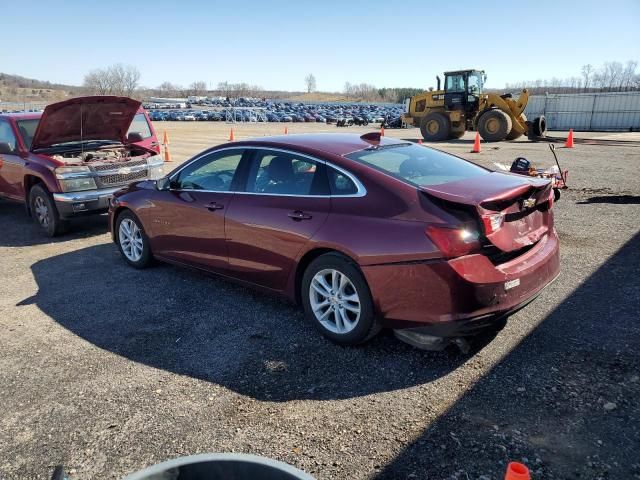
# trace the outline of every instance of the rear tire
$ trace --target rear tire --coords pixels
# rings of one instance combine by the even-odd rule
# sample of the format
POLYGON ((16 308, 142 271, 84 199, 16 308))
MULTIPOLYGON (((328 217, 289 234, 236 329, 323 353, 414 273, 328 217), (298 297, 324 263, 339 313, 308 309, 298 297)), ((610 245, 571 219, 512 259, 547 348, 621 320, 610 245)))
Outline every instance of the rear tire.
POLYGON ((58 211, 51 195, 44 186, 37 184, 30 189, 29 194, 29 205, 31 214, 35 221, 42 229, 48 237, 55 237, 65 233, 68 229, 68 223, 60 218, 58 211))
POLYGON ((153 257, 150 246, 149 240, 144 230, 142 223, 134 213, 129 210, 125 210, 117 217, 115 225, 115 240, 120 252, 127 263, 135 268, 140 269, 147 268, 153 264, 153 257))
POLYGON ((483 139, 487 142, 495 142, 504 140, 512 129, 512 122, 510 117, 504 112, 500 110, 495 109, 488 111, 481 116, 477 123, 477 129, 483 139))
POLYGON ((450 119, 444 114, 440 112, 431 112, 422 118, 420 126, 421 133, 425 141, 440 141, 445 140, 449 137, 451 129, 450 124, 450 119))
MULTIPOLYGON (((514 140, 522 136, 524 132, 522 133, 518 133, 513 127, 507 136, 505 140, 514 140)), ((520 117, 521 122, 525 124, 526 126, 527 119, 525 115, 526 114, 521 114, 520 117)))
POLYGON ((364 277, 356 265, 348 258, 337 253, 329 253, 320 256, 311 262, 304 273, 301 284, 301 297, 305 316, 323 335, 338 344, 351 346, 363 343, 374 337, 381 330, 381 324, 375 313, 371 293, 364 277))

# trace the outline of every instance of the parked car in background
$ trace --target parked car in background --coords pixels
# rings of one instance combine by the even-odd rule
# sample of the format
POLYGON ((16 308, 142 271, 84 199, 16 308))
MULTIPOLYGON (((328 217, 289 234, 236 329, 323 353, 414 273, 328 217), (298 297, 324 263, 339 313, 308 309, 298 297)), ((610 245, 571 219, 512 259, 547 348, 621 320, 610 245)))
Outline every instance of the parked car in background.
POLYGON ((0 115, 0 197, 25 203, 28 212, 49 236, 58 235, 66 229, 68 219, 90 213, 105 213, 108 209, 109 201, 114 192, 134 181, 161 177, 163 173, 163 162, 155 132, 140 102, 126 97, 94 96, 75 98, 47 106, 43 113, 6 114, 0 115))
POLYGON ((127 263, 139 269, 151 265, 153 258, 210 271, 283 295, 302 304, 307 318, 326 336, 338 343, 351 345, 367 341, 384 326, 394 328, 399 338, 421 348, 440 349, 451 343, 465 345, 468 337, 487 329, 499 329, 507 315, 531 301, 559 273, 559 244, 553 221, 553 192, 549 181, 494 172, 457 157, 419 145, 374 134, 348 135, 312 134, 264 138, 221 145, 201 153, 156 182, 139 182, 113 195, 109 222, 114 240, 127 263))

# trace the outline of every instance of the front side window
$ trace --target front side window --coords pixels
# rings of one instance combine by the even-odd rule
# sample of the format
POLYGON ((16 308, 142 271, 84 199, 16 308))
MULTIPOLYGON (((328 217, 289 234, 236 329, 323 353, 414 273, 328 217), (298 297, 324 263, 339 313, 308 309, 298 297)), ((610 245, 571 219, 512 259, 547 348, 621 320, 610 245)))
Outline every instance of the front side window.
POLYGON ((458 75, 450 75, 446 77, 446 93, 456 93, 465 92, 464 76, 460 74, 458 75))
POLYGON ((361 162, 413 185, 420 186, 443 184, 489 174, 489 171, 477 165, 444 152, 413 144, 406 143, 378 149, 364 150, 347 155, 348 158, 361 162))
POLYGON ((31 119, 29 120, 23 120, 17 121, 17 126, 19 131, 21 135, 26 148, 30 149, 34 135, 40 120, 38 119, 31 119))
POLYGON ((476 74, 470 74, 468 78, 468 80, 469 92, 473 94, 477 94, 481 92, 482 90, 482 84, 481 80, 480 75, 476 74))
POLYGON ((255 156, 249 177, 247 191, 256 193, 290 195, 324 195, 328 194, 326 178, 322 164, 306 158, 289 153, 269 151, 259 151, 255 156))
POLYGON ((8 150, 11 152, 15 152, 17 148, 16 138, 14 134, 10 124, 6 121, 0 120, 0 143, 8 145, 8 150))
POLYGON ((142 137, 144 139, 151 137, 152 135, 148 122, 144 113, 139 113, 135 115, 127 133, 127 135, 134 132, 139 133, 142 137))
POLYGON ((224 192, 231 191, 234 178, 242 157, 243 150, 235 150, 231 151, 214 152, 196 161, 190 165, 184 168, 172 182, 172 187, 177 189, 188 190, 200 190, 220 192, 224 192))

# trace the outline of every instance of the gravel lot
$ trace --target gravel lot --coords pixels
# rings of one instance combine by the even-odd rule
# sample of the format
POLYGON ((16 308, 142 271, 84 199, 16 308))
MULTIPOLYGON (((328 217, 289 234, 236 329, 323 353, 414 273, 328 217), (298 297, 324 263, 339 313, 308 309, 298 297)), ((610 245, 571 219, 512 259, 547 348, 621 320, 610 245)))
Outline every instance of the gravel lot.
MULTIPOLYGON (((499 336, 478 346, 471 354, 421 352, 403 344, 387 332, 362 348, 342 348, 325 341, 306 323, 297 307, 248 289, 189 270, 164 265, 140 272, 125 266, 109 237, 104 215, 75 225, 71 233, 52 242, 41 236, 18 205, 0 201, 0 479, 48 478, 55 464, 64 463, 72 479, 116 478, 167 458, 206 452, 247 452, 283 460, 321 479, 498 479, 510 459, 527 463, 537 479, 640 478, 640 322, 640 134, 578 134, 577 148, 557 150, 564 167, 570 170, 570 186, 556 206, 556 222, 562 243, 562 275, 531 305, 514 315, 499 336)), ((484 146, 480 155, 468 154, 474 137, 469 133, 462 140, 436 146, 490 166, 492 160, 509 164, 515 156, 526 156, 542 167, 553 163, 546 143, 515 142, 484 146)), ((228 125, 217 123, 160 123, 155 127, 169 131, 175 163, 228 137, 228 125)), ((282 125, 241 125, 235 128, 236 139, 282 131, 282 125)), ((289 132, 336 130, 334 126, 293 124, 289 132)), ((387 135, 416 139, 417 130, 387 130, 387 135)), ((372 129, 354 127, 337 131, 364 132, 372 129)))

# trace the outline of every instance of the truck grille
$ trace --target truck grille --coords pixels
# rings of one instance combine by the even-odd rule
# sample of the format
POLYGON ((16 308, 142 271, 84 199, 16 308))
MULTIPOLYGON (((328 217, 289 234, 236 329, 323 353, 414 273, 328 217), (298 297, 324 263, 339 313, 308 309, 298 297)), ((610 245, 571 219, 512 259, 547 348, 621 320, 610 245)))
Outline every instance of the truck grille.
POLYGON ((137 172, 133 172, 126 174, 120 174, 116 173, 109 175, 105 175, 97 177, 96 180, 106 186, 111 185, 127 184, 133 182, 137 180, 143 180, 147 178, 149 170, 145 169, 137 172))
POLYGON ((100 171, 117 170, 123 167, 133 167, 141 165, 145 165, 147 162, 145 158, 144 160, 140 160, 132 161, 117 163, 107 163, 96 165, 91 165, 91 168, 95 171, 100 171))

